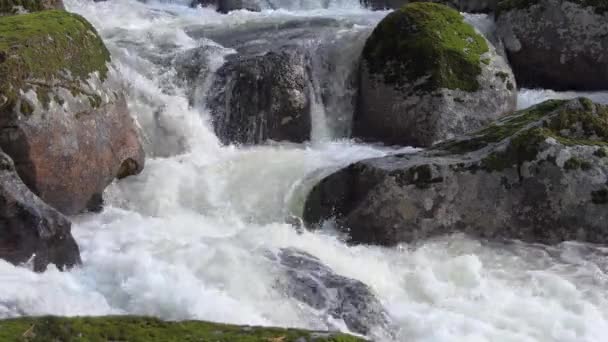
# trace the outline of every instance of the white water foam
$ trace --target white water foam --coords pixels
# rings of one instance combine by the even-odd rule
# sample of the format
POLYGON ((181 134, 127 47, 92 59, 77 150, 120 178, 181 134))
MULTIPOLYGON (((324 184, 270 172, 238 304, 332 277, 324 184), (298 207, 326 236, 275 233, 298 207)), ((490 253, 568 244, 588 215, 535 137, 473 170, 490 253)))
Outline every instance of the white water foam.
MULTIPOLYGON (((0 317, 47 314, 71 315, 146 314, 168 319, 200 319, 233 323, 287 326, 321 329, 332 328, 312 310, 288 297, 274 286, 279 275, 264 253, 287 247, 299 248, 315 256, 338 273, 367 283, 387 308, 396 326, 393 341, 605 341, 608 337, 608 248, 568 242, 556 247, 522 244, 490 244, 455 235, 392 249, 366 246, 348 246, 332 233, 299 233, 283 221, 302 208, 304 190, 324 173, 354 161, 395 152, 387 149, 344 141, 322 141, 308 146, 283 144, 243 148, 219 145, 204 110, 190 107, 182 89, 172 81, 175 70, 155 61, 206 42, 192 40, 185 32, 193 25, 236 27, 313 16, 357 21, 358 25, 374 25, 381 15, 356 8, 297 11, 278 10, 255 13, 240 11, 224 16, 207 9, 190 9, 177 2, 150 3, 122 0, 97 3, 81 0, 67 0, 66 6, 93 21, 111 50, 118 69, 130 84, 130 107, 146 134, 149 159, 143 174, 114 183, 106 193, 107 206, 103 213, 74 216, 73 234, 81 247, 83 266, 63 274, 52 267, 42 275, 0 261, 0 317)), ((539 101, 546 95, 534 97, 523 91, 519 101, 539 101)))

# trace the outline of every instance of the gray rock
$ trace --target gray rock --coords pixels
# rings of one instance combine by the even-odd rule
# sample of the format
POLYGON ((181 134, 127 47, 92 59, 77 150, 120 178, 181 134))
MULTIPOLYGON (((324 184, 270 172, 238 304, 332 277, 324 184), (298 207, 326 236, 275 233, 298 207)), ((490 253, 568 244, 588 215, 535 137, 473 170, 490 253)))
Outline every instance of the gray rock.
POLYGON ((46 204, 29 190, 22 182, 15 170, 12 160, 4 153, 0 151, 0 258, 17 265, 31 261, 35 271, 44 271, 49 263, 55 264, 59 269, 64 269, 80 263, 79 248, 71 234, 71 222, 61 214, 46 204))
POLYGON ((433 2, 445 5, 455 9, 461 12, 476 13, 486 13, 493 12, 496 8, 497 0, 418 0, 420 1, 412 0, 361 0, 361 2, 364 6, 375 10, 390 9, 397 9, 409 3, 416 2, 433 2))
POLYGON ((577 240, 596 243, 608 242, 608 107, 591 103, 587 98, 567 101, 549 101, 509 116, 470 136, 442 143, 420 153, 397 155, 358 162, 325 178, 312 190, 307 199, 304 219, 307 225, 314 226, 326 218, 335 217, 340 228, 349 234, 352 242, 391 245, 408 242, 457 231, 489 239, 518 239, 530 242, 555 243, 567 240, 577 240))
POLYGON ((430 3, 412 3, 388 15, 376 28, 365 44, 361 65, 360 95, 354 122, 354 136, 369 141, 395 145, 429 146, 436 142, 478 129, 503 114, 515 110, 517 92, 514 77, 504 58, 498 54, 492 44, 467 23, 458 12, 441 5, 430 3), (460 45, 456 49, 452 44, 460 45), (430 18, 423 21, 419 18, 430 18))
POLYGON ((604 4, 587 1, 537 0, 533 1, 500 1, 498 6, 497 31, 503 41, 518 82, 523 87, 537 87, 561 90, 596 90, 608 88, 608 25, 608 7, 604 4))
POLYGON ((259 11, 262 9, 257 1, 253 0, 193 0, 190 7, 195 7, 199 6, 206 7, 215 7, 218 12, 223 13, 229 13, 230 11, 239 10, 259 11))
POLYGON ((390 325, 388 315, 382 305, 368 286, 359 281, 338 275, 314 256, 299 250, 290 248, 280 250, 278 257, 285 276, 279 280, 279 285, 288 296, 308 305, 316 311, 327 315, 327 322, 331 316, 334 319, 343 320, 347 327, 353 332, 368 335, 373 328, 384 328, 390 325))
POLYGON ((218 81, 210 92, 214 95, 209 100, 215 132, 223 143, 257 144, 269 140, 299 142, 309 140, 311 131, 309 83, 306 67, 307 63, 305 55, 296 51, 270 52, 257 56, 235 56, 227 61, 218 71, 216 75, 218 81))

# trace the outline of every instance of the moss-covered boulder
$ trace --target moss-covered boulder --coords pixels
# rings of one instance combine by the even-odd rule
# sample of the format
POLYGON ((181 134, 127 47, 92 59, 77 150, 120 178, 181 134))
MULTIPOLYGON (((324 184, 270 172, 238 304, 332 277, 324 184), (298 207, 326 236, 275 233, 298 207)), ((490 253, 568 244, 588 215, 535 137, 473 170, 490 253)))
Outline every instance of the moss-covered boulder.
POLYGON ((505 46, 507 54, 519 84, 523 87, 539 87, 560 90, 597 90, 608 89, 608 6, 607 0, 501 0, 498 4, 497 23, 497 31, 505 46))
POLYGON ((608 106, 593 104, 590 100, 582 98, 568 101, 552 100, 508 116, 469 136, 441 143, 423 152, 390 156, 355 163, 322 180, 308 196, 305 212, 305 221, 310 225, 333 216, 337 217, 338 225, 349 233, 353 242, 392 245, 457 231, 491 239, 518 239, 531 242, 555 243, 567 240, 578 240, 599 243, 608 243, 608 139, 608 106))
POLYGON ((66 214, 73 214, 86 208, 98 205, 103 189, 115 178, 137 173, 142 169, 144 156, 136 128, 127 108, 122 85, 108 69, 109 53, 93 27, 83 17, 63 11, 53 10, 13 16, 0 17, 0 147, 13 158, 18 172, 25 183, 46 202, 66 214))
POLYGON ((100 342, 116 341, 135 342, 192 342, 196 341, 231 342, 363 342, 363 339, 343 334, 330 332, 320 332, 291 329, 260 327, 239 326, 199 321, 166 322, 154 318, 130 316, 111 316, 109 317, 76 317, 72 318, 56 317, 21 318, 4 320, 0 320, 0 340, 5 341, 41 342, 57 341, 66 342, 77 341, 100 342))
POLYGON ((0 16, 6 15, 23 14, 21 13, 36 12, 46 10, 59 10, 64 9, 63 0, 0 0, 0 16))
POLYGON ((60 270, 80 263, 79 248, 71 234, 71 225, 69 220, 32 193, 23 183, 17 174, 12 159, 0 150, 0 258, 16 265, 31 263, 31 267, 36 271, 44 271, 49 263, 55 264, 60 270))
POLYGON ((390 14, 380 22, 366 42, 362 56, 360 93, 354 126, 354 135, 365 140, 404 145, 428 146, 435 142, 476 129, 505 113, 514 109, 516 102, 516 88, 513 75, 503 58, 497 54, 493 46, 469 24, 464 21, 460 13, 445 6, 433 3, 411 3, 390 14))

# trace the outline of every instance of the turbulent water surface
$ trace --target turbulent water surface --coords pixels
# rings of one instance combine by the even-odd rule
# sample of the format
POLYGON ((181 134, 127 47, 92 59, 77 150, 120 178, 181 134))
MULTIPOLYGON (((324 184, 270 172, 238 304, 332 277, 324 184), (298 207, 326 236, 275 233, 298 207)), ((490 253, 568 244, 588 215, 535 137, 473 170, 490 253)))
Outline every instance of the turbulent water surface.
MULTIPOLYGON (((357 0, 302 1, 292 0, 264 1, 266 10, 258 13, 238 11, 223 16, 210 9, 192 9, 184 2, 138 2, 131 0, 115 0, 99 3, 77 0, 67 0, 68 9, 86 16, 98 29, 113 55, 116 70, 129 84, 131 110, 141 125, 149 158, 144 173, 113 184, 106 192, 106 209, 101 213, 74 217, 73 233, 81 247, 83 266, 64 274, 52 268, 43 275, 0 261, 0 317, 47 314, 71 315, 146 314, 168 319, 198 319, 244 324, 288 326, 321 329, 346 329, 342 323, 324 320, 321 314, 282 293, 276 285, 279 274, 268 254, 290 246, 314 255, 338 273, 369 284, 388 311, 394 326, 378 328, 372 335, 381 341, 608 341, 608 248, 568 242, 554 247, 516 243, 489 243, 455 235, 393 249, 345 245, 337 234, 327 232, 299 234, 285 219, 301 212, 306 190, 325 173, 354 161, 393 153, 397 149, 357 144, 341 138, 352 112, 351 96, 339 77, 350 70, 338 70, 332 79, 323 79, 323 72, 313 70, 311 82, 318 91, 312 109, 313 142, 305 145, 273 144, 256 147, 221 146, 213 132, 205 102, 214 73, 234 50, 213 37, 229 37, 233 32, 265 32, 257 37, 271 44, 281 33, 281 28, 306 23, 321 23, 323 35, 312 34, 309 42, 313 47, 319 38, 343 49, 328 55, 338 65, 353 67, 366 36, 386 12, 373 12, 360 8, 357 0), (208 79, 200 84, 195 102, 189 101, 174 66, 180 52, 206 45, 211 52, 208 79)), ((520 108, 553 97, 572 97, 576 94, 524 89, 520 94, 520 108)), ((470 15, 468 19, 486 33, 493 29, 490 19, 470 15)), ((607 102, 607 94, 590 94, 595 101, 607 102)))

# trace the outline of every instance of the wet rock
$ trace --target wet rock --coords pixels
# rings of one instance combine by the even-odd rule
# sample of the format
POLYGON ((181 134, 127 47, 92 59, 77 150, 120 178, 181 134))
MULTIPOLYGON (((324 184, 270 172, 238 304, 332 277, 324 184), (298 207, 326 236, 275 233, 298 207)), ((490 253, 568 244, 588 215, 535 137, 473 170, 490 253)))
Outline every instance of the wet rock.
POLYGON ((362 0, 361 2, 364 6, 375 10, 390 9, 397 9, 409 3, 418 2, 430 2, 442 4, 455 9, 461 12, 476 13, 486 13, 493 12, 496 8, 497 4, 497 0, 418 0, 420 1, 412 0, 362 0))
POLYGON ((193 0, 190 7, 195 7, 199 6, 206 7, 214 7, 218 12, 223 13, 229 13, 230 11, 239 10, 260 11, 261 9, 258 1, 252 0, 193 0))
POLYGON ((435 142, 478 129, 503 114, 515 110, 517 91, 513 75, 508 65, 491 44, 471 26, 463 21, 463 17, 456 11, 442 5, 431 3, 412 3, 390 14, 380 22, 365 44, 361 65, 360 97, 354 123, 354 136, 369 141, 395 145, 430 146, 435 142))
POLYGON ((0 18, 0 35, 10 38, 0 45, 0 51, 6 56, 0 64, 0 147, 14 160, 18 174, 30 189, 46 202, 64 214, 73 214, 88 208, 99 208, 102 192, 113 179, 139 173, 144 166, 144 154, 135 124, 129 113, 121 85, 108 69, 109 54, 93 27, 81 16, 61 11, 45 11, 31 14, 0 18))
POLYGON ((311 129, 309 91, 305 57, 302 53, 278 52, 271 51, 260 56, 237 57, 227 61, 218 71, 217 76, 221 81, 215 85, 220 86, 222 90, 211 90, 215 95, 210 101, 215 131, 223 143, 233 143, 252 144, 264 142, 267 140, 301 142, 309 140, 311 129))
POLYGON ((338 275, 315 257, 297 249, 282 249, 277 256, 283 268, 285 276, 280 280, 279 285, 287 295, 296 299, 308 305, 317 312, 321 312, 327 316, 326 320, 330 321, 329 317, 339 320, 343 320, 346 325, 351 331, 362 334, 369 334, 373 328, 387 327, 389 323, 389 318, 382 305, 368 286, 359 281, 338 275))
POLYGON ((44 271, 50 263, 55 264, 59 269, 64 269, 80 263, 79 248, 71 234, 71 222, 61 214, 46 204, 26 187, 16 173, 12 159, 0 150, 0 258, 17 265, 31 261, 35 271, 44 271))
POLYGON ((64 5, 62 0, 0 0, 0 16, 4 15, 23 14, 23 13, 36 12, 46 10, 61 10, 65 9, 64 5))
POLYGON ((503 41, 517 80, 520 86, 531 88, 537 87, 561 90, 599 90, 608 88, 608 56, 606 52, 608 47, 608 7, 604 2, 581 1, 545 0, 523 1, 503 0, 498 3, 497 26, 498 34, 503 41))
POLYGON ((596 243, 608 243, 608 162, 606 146, 608 142, 608 106, 594 104, 588 99, 583 98, 567 101, 553 100, 510 115, 469 136, 441 143, 423 152, 390 156, 355 163, 322 180, 307 197, 304 221, 310 226, 330 217, 335 217, 339 227, 349 234, 352 242, 388 245, 414 241, 446 233, 458 231, 489 239, 520 239, 528 242, 553 243, 569 240, 577 240, 596 243))

